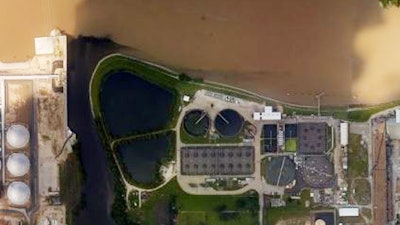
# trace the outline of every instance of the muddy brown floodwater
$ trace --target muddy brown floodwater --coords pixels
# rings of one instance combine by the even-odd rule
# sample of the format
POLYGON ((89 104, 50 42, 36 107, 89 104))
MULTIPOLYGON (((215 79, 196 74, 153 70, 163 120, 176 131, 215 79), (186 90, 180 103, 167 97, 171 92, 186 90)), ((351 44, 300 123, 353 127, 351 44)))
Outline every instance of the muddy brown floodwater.
POLYGON ((185 71, 190 71, 206 79, 225 83, 251 90, 275 98, 295 103, 315 105, 315 94, 324 91, 323 104, 347 104, 353 102, 373 102, 386 101, 399 97, 399 90, 391 84, 399 80, 400 65, 395 63, 397 47, 393 48, 393 41, 400 38, 400 32, 395 28, 400 26, 400 16, 397 10, 382 10, 376 1, 350 0, 326 1, 313 0, 289 1, 271 0, 267 1, 257 0, 251 2, 235 0, 217 1, 193 1, 175 0, 171 1, 83 0, 33 0, 28 2, 21 0, 10 1, 0 0, 1 29, 0 42, 0 61, 6 61, 27 58, 33 54, 33 37, 47 34, 52 27, 58 27, 73 35, 79 34, 111 37, 114 41, 132 48, 131 53, 185 71), (388 85, 378 94, 373 94, 382 85, 388 85))

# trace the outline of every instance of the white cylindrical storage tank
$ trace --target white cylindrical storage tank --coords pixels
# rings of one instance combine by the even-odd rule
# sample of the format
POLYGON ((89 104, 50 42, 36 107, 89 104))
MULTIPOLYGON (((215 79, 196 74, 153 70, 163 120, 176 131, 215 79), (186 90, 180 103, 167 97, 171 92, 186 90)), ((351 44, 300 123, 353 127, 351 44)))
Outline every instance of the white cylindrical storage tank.
POLYGON ((19 181, 15 181, 17 182, 13 182, 8 186, 7 193, 7 197, 9 201, 12 205, 22 206, 28 203, 31 194, 30 189, 27 184, 24 183, 19 181))
POLYGON ((315 221, 315 225, 326 225, 326 222, 324 221, 325 220, 319 219, 315 221))
POLYGON ((343 146, 347 146, 348 144, 348 123, 340 123, 340 144, 343 146))
POLYGON ((25 147, 29 142, 30 135, 28 130, 25 126, 18 124, 14 124, 9 127, 6 134, 6 140, 9 145, 13 148, 17 149, 25 147))
POLYGON ((14 177, 18 177, 26 175, 29 171, 30 167, 30 162, 28 158, 25 154, 19 153, 13 153, 8 157, 6 167, 7 167, 7 171, 14 177))

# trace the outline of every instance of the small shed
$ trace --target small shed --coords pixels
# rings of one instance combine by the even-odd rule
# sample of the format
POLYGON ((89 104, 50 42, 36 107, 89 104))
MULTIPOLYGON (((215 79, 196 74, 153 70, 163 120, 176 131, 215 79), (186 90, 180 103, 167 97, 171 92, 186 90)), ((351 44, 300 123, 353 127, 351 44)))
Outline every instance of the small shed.
POLYGON ((190 96, 186 95, 183 96, 183 101, 185 102, 189 102, 190 100, 190 96))

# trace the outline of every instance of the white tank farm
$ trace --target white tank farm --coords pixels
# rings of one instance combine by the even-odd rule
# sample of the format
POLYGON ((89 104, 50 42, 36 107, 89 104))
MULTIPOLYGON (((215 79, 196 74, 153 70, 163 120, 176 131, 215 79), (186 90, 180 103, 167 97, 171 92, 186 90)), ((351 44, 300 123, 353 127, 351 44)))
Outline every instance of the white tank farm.
POLYGON ((30 136, 30 134, 28 130, 25 126, 18 124, 14 124, 9 127, 6 134, 6 140, 9 145, 13 148, 17 149, 25 147, 29 142, 30 136))
POLYGON ((14 153, 9 156, 8 157, 6 167, 7 167, 7 171, 14 177, 18 177, 26 175, 29 171, 30 167, 30 162, 28 158, 25 154, 19 153, 14 153))
POLYGON ((15 181, 17 182, 13 182, 8 186, 7 193, 7 197, 9 201, 12 205, 22 206, 27 204, 30 199, 30 195, 31 195, 30 189, 27 184, 23 183, 25 182, 15 181))

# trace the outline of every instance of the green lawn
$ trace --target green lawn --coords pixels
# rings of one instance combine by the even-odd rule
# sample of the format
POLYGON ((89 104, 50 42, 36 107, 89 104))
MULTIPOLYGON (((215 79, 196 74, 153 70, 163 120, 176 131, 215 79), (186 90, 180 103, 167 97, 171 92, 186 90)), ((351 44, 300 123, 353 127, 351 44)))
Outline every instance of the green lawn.
POLYGON ((308 216, 309 216, 313 206, 312 199, 310 196, 310 189, 303 189, 300 195, 300 200, 290 199, 288 195, 284 195, 283 198, 286 202, 286 207, 270 208, 266 208, 264 212, 264 224, 275 225, 279 220, 283 220, 299 218, 303 219, 308 216), (310 203, 310 207, 306 209, 305 205, 308 200, 310 203))
POLYGON ((182 212, 178 214, 178 224, 181 225, 203 225, 207 224, 207 213, 202 211, 198 212, 193 212, 189 211, 187 212, 182 212))
POLYGON ((367 177, 368 175, 368 150, 362 146, 361 147, 360 141, 361 143, 361 135, 355 134, 350 134, 349 138, 348 159, 348 175, 349 179, 353 179, 359 177, 367 177))
POLYGON ((285 147, 285 151, 290 152, 296 152, 297 150, 297 144, 298 146, 297 139, 295 138, 288 138, 287 140, 286 138, 285 147))
MULTIPOLYGON (((305 216, 309 216, 311 208, 306 208, 304 204, 305 200, 287 200, 286 203, 286 207, 271 208, 267 208, 265 211, 264 216, 264 223, 270 225, 275 225, 279 220, 283 220, 297 218, 301 218, 305 216)), ((309 194, 308 197, 309 199, 309 194)))
POLYGON ((177 210, 178 220, 178 224, 183 224, 188 223, 195 224, 206 220, 206 224, 226 225, 231 224, 258 224, 258 196, 249 194, 230 196, 216 196, 190 195, 182 191, 178 185, 176 179, 173 179, 170 183, 155 192, 150 194, 148 201, 144 203, 140 209, 134 209, 129 212, 129 215, 133 217, 133 219, 145 225, 166 223, 165 218, 171 218, 171 207, 165 207, 168 206, 174 206, 177 210), (220 216, 218 209, 222 207, 226 212, 238 212, 234 220, 230 220, 224 221, 220 216))

